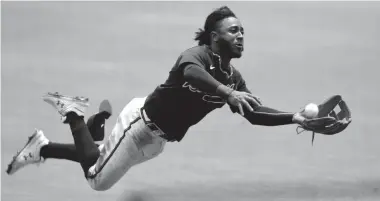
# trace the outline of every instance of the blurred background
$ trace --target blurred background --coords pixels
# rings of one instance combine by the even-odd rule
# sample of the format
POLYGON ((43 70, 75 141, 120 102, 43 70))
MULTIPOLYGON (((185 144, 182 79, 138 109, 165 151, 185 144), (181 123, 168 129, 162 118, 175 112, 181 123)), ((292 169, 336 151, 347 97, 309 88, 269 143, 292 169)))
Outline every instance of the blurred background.
POLYGON ((378 131, 380 106, 379 81, 378 77, 380 61, 380 2, 153 2, 1 2, 1 197, 2 201, 79 200, 157 201, 178 200, 279 200, 283 201, 372 200, 380 200, 380 137, 378 131), (88 114, 96 112, 99 103, 104 99, 110 99, 115 113, 106 124, 106 132, 110 132, 120 111, 132 98, 146 96, 159 84, 165 81, 171 68, 181 52, 195 45, 194 32, 202 27, 207 16, 212 10, 223 5, 229 6, 241 20, 245 29, 245 52, 241 59, 232 61, 243 75, 251 91, 262 98, 264 105, 286 111, 297 111, 310 102, 318 103, 334 94, 341 94, 352 110, 353 122, 348 129, 338 135, 330 136, 317 136, 311 147, 311 133, 296 135, 295 126, 269 127, 252 126, 238 115, 234 115, 225 107, 210 114, 199 124, 191 129, 181 143, 168 143, 163 153, 155 159, 134 167, 111 189, 105 192, 94 192, 87 184, 79 165, 72 162, 57 160, 48 160, 41 166, 29 166, 11 177, 5 174, 6 167, 18 149, 22 148, 34 128, 42 129, 51 141, 72 143, 69 127, 60 123, 59 117, 53 109, 41 100, 43 93, 56 91, 69 95, 89 96, 91 103, 88 114))

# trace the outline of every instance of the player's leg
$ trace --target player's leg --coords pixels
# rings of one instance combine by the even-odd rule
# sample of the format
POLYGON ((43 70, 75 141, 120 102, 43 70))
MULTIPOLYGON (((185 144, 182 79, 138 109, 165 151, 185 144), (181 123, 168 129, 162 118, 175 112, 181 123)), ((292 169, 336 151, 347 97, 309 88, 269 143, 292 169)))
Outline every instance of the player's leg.
POLYGON ((100 154, 82 117, 85 110, 88 105, 87 101, 83 99, 68 97, 57 94, 49 94, 48 102, 59 111, 60 114, 65 116, 65 121, 70 124, 75 144, 78 159, 81 164, 90 185, 94 190, 107 190, 121 178, 132 166, 157 156, 162 151, 166 141, 154 134, 141 119, 139 111, 143 104, 145 99, 134 99, 123 109, 111 134, 106 141, 104 146, 100 147, 101 154, 100 154), (86 169, 93 164, 89 170, 86 169))
POLYGON ((39 164, 43 162, 48 159, 56 159, 67 160, 75 162, 79 162, 78 156, 75 144, 61 143, 57 143, 49 141, 43 134, 42 130, 34 131, 41 134, 36 135, 36 133, 31 136, 28 141, 24 148, 15 155, 12 160, 9 164, 6 172, 11 175, 20 169, 28 165, 33 164, 39 164))
POLYGON ((28 141, 24 147, 14 156, 11 162, 10 162, 6 171, 10 176, 22 168, 28 165, 33 164, 40 164, 47 159, 62 159, 77 162, 79 162, 78 156, 75 144, 71 144, 55 143, 48 140, 44 134, 42 130, 38 130, 36 129, 32 136, 29 137, 28 141))
POLYGON ((40 155, 41 157, 46 160, 49 159, 61 159, 68 160, 76 162, 79 162, 79 160, 77 155, 77 151, 75 145, 76 144, 71 144, 59 143, 49 142, 48 144, 42 147, 41 146, 40 155))
MULTIPOLYGON (((44 160, 51 159, 59 159, 68 160, 76 162, 79 162, 77 150, 75 144, 61 143, 49 142, 48 144, 42 147, 41 146, 40 155, 44 160)), ((98 148, 100 149, 103 145, 101 144, 97 144, 98 148)))
POLYGON ((87 171, 96 161, 99 156, 99 151, 98 146, 95 142, 93 137, 99 137, 94 134, 100 133, 100 137, 100 138, 96 140, 102 140, 104 137, 104 127, 105 119, 108 119, 112 114, 112 110, 111 106, 107 100, 104 100, 100 105, 99 109, 99 113, 90 117, 91 121, 86 124, 84 120, 84 113, 88 106, 88 99, 76 97, 64 96, 57 93, 55 94, 49 93, 44 97, 44 101, 50 104, 63 116, 64 123, 69 123, 72 134, 74 141, 76 152, 77 159, 81 165, 83 170, 86 176, 87 171), (93 128, 94 133, 92 135, 89 128, 93 128))
MULTIPOLYGON (((110 104, 106 99, 100 104, 99 112, 91 116, 87 121, 87 126, 94 141, 102 141, 104 138, 105 129, 104 126, 106 121, 112 114, 110 104), (108 105, 107 109, 103 111, 102 104, 104 108, 104 104, 108 105)), ((55 159, 62 159, 74 161, 79 163, 79 161, 75 144, 68 144, 60 143, 50 142, 41 148, 41 155, 45 160, 50 158, 55 159)), ((96 145, 99 146, 99 144, 96 145)))
POLYGON ((155 157, 161 153, 165 144, 166 140, 155 135, 152 132, 145 124, 140 115, 140 109, 143 105, 145 98, 136 98, 129 102, 120 114, 114 127, 111 134, 104 143, 104 147, 100 149, 100 156, 96 163, 89 169, 87 179, 91 187, 96 190, 106 190, 112 187, 129 169, 135 165, 155 157))
MULTIPOLYGON (((13 174, 20 169, 30 164, 39 164, 47 159, 62 159, 77 162, 79 162, 78 156, 75 144, 68 144, 52 142, 47 139, 42 130, 36 129, 32 136, 30 136, 28 141, 22 150, 17 153, 9 164, 6 172, 9 174, 13 174)), ((99 112, 93 115, 88 119, 87 124, 91 133, 92 138, 96 141, 101 141, 104 137, 104 126, 105 122, 112 114, 112 109, 110 104, 108 100, 103 100, 99 107, 99 112)))
MULTIPOLYGON (((91 116, 87 121, 87 126, 94 141, 102 141, 104 138, 105 128, 104 126, 107 119, 112 115, 112 111, 111 106, 108 100, 104 100, 100 105, 99 112, 91 116)), ((41 151, 40 155, 45 159, 62 159, 74 161, 79 163, 79 161, 75 144, 67 144, 61 143, 49 142, 46 146, 41 147, 41 151)), ((99 144, 96 145, 99 146, 99 144)))
POLYGON ((100 155, 99 149, 98 148, 95 142, 92 137, 90 132, 83 118, 84 117, 79 115, 75 112, 69 112, 66 116, 68 124, 70 125, 70 127, 74 141, 74 142, 76 149, 77 156, 80 163, 85 174, 86 174, 90 166, 92 166, 96 161, 100 155))
POLYGON ((39 164, 43 162, 44 161, 42 157, 40 155, 40 150, 41 148, 49 143, 49 141, 45 136, 41 130, 36 129, 33 134, 29 137, 27 142, 23 148, 14 156, 6 171, 10 176, 20 169, 30 164, 39 164))
POLYGON ((112 132, 101 148, 99 152, 82 117, 85 107, 80 104, 73 104, 79 100, 75 99, 72 106, 70 102, 71 99, 66 97, 66 103, 62 104, 65 99, 62 95, 51 95, 48 101, 53 106, 62 114, 70 125, 77 151, 77 155, 90 185, 94 190, 107 190, 117 182, 132 166, 152 158, 161 153, 166 142, 164 139, 152 134, 152 132, 141 119, 140 112, 140 108, 144 105, 145 98, 135 99, 130 102, 123 110, 119 116, 112 132))
POLYGON ((70 144, 50 143, 41 130, 36 130, 34 134, 30 137, 27 143, 21 151, 16 154, 16 155, 8 166, 7 171, 8 174, 13 174, 20 169, 25 166, 31 164, 39 164, 48 158, 63 159, 79 162, 84 170, 85 174, 88 172, 89 167, 93 165, 96 161, 99 156, 99 152, 98 145, 94 143, 92 138, 83 119, 79 119, 78 121, 70 120, 74 126, 71 126, 74 138, 75 144, 70 144), (87 132, 83 131, 87 128, 87 132))
MULTIPOLYGON (((87 121, 87 126, 89 130, 94 141, 102 141, 104 138, 105 129, 104 126, 107 119, 112 115, 112 111, 111 106, 108 100, 105 100, 100 103, 99 112, 91 116, 87 121)), ((41 148, 40 155, 45 159, 63 159, 72 161, 79 162, 79 161, 75 144, 60 143, 52 142, 51 141, 46 145, 41 148)), ((96 145, 99 146, 99 144, 96 145)))
POLYGON ((84 115, 85 111, 89 105, 89 101, 88 98, 78 97, 74 97, 66 96, 56 93, 48 93, 43 97, 44 101, 48 103, 56 109, 62 116, 63 123, 69 124, 73 136, 77 154, 78 159, 83 169, 85 174, 86 174, 89 167, 94 164, 99 156, 99 150, 93 139, 89 130, 84 120, 84 115))

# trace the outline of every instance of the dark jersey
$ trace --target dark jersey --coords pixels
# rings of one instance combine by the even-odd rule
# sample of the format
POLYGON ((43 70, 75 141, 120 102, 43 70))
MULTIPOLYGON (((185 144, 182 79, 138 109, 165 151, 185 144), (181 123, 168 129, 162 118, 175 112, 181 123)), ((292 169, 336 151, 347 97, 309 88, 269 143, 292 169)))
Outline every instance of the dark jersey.
POLYGON ((221 64, 220 57, 212 52, 208 46, 196 46, 185 51, 180 55, 170 72, 168 77, 164 84, 159 85, 147 98, 144 107, 149 118, 171 138, 175 140, 180 141, 184 136, 189 128, 200 121, 209 113, 215 109, 220 108, 227 103, 226 101, 212 93, 205 93, 194 87, 185 80, 184 75, 184 68, 188 65, 197 65, 205 70, 217 80, 223 84, 236 90, 246 90, 245 83, 240 73, 230 65, 230 69, 226 71, 221 68, 221 64))

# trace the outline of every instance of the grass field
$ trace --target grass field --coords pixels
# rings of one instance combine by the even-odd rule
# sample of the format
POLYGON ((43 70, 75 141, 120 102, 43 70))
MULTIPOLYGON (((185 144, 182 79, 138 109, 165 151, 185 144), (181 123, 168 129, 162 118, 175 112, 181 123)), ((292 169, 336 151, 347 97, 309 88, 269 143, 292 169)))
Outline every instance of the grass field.
POLYGON ((79 165, 72 162, 48 160, 41 166, 29 166, 11 177, 5 174, 6 166, 17 149, 22 147, 35 127, 42 129, 51 141, 70 143, 72 139, 68 126, 60 124, 59 117, 52 108, 42 101, 41 96, 48 91, 90 97, 91 103, 88 114, 95 112, 99 103, 105 98, 111 101, 116 114, 106 123, 106 131, 110 131, 115 122, 117 113, 134 97, 145 96, 166 79, 168 72, 181 52, 197 44, 192 40, 195 31, 202 26, 206 17, 213 9, 223 5, 216 2, 1 2, 1 201, 39 201, 43 200, 66 201, 76 200, 107 201, 111 200, 124 201, 175 201, 204 200, 227 201, 238 200, 321 201, 380 200, 380 136, 378 132, 380 105, 379 82, 380 52, 380 2, 255 2, 225 3, 237 14, 246 30, 245 39, 246 49, 242 58, 233 62, 242 73, 250 89, 263 99, 265 105, 288 111, 297 111, 308 102, 319 102, 333 94, 341 94, 352 109, 353 122, 347 130, 336 136, 317 136, 313 147, 310 133, 296 135, 295 126, 271 127, 253 126, 237 115, 232 115, 227 107, 210 114, 198 125, 192 128, 181 143, 168 143, 163 154, 155 159, 134 167, 111 190, 104 192, 95 192, 87 185, 79 165))

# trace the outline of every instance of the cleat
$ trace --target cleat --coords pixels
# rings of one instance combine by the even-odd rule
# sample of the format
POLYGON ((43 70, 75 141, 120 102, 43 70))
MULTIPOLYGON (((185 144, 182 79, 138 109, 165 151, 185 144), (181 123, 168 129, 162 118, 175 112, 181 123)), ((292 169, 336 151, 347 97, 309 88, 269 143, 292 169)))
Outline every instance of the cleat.
POLYGON ((48 103, 56 109, 62 117, 61 116, 61 120, 63 123, 67 123, 67 120, 66 115, 71 112, 73 112, 78 115, 78 116, 83 117, 86 110, 89 106, 89 99, 84 97, 77 97, 79 96, 74 97, 62 95, 57 92, 55 93, 47 93, 47 94, 43 96, 43 100, 48 103))
POLYGON ((16 154, 13 158, 6 171, 7 174, 11 175, 13 174, 20 169, 30 164, 36 164, 38 165, 44 162, 44 158, 40 156, 40 152, 41 148, 49 143, 49 141, 45 136, 41 130, 36 129, 33 134, 33 135, 29 137, 27 142, 25 146, 18 152, 16 154))

